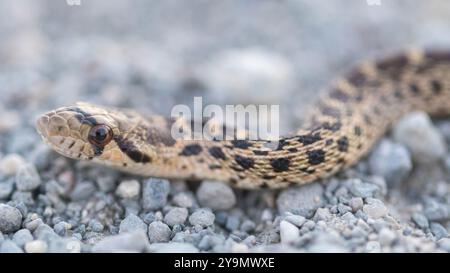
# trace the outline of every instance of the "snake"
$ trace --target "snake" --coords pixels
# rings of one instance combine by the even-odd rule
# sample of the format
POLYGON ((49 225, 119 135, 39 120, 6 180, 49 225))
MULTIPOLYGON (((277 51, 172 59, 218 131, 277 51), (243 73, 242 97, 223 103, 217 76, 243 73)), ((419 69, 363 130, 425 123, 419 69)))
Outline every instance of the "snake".
POLYGON ((403 51, 380 58, 363 61, 333 81, 320 94, 316 102, 304 114, 305 120, 297 131, 280 138, 274 147, 272 140, 256 140, 242 139, 220 140, 177 139, 171 136, 171 128, 177 119, 156 115, 143 115, 134 110, 100 106, 84 102, 50 111, 38 117, 36 127, 45 142, 58 153, 73 159, 90 161, 102 164, 133 175, 180 180, 217 180, 230 183, 233 187, 250 189, 271 188, 281 188, 293 185, 301 185, 325 179, 355 164, 368 153, 377 142, 403 116, 412 111, 423 111, 434 117, 450 115, 450 51, 438 49, 428 50, 415 49, 403 51))

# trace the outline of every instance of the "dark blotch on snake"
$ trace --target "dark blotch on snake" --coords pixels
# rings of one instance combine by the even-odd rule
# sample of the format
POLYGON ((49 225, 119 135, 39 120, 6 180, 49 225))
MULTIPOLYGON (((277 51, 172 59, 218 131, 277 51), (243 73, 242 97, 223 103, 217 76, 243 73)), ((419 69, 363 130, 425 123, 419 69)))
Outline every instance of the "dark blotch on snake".
POLYGON ((254 165, 254 160, 250 158, 238 155, 236 155, 235 158, 235 160, 242 168, 247 169, 252 168, 254 165))
POLYGON ((147 155, 139 151, 135 145, 131 142, 119 136, 117 136, 113 138, 120 150, 124 153, 131 159, 135 162, 138 163, 146 163, 151 162, 151 158, 147 155))
POLYGON ((221 148, 219 147, 212 147, 208 149, 209 154, 218 159, 220 159, 225 160, 226 158, 226 157, 221 148))
POLYGON ((247 140, 234 140, 230 142, 232 143, 234 147, 242 149, 247 149, 252 146, 247 140))
POLYGON ((343 152, 347 152, 348 150, 349 142, 347 137, 345 136, 344 136, 337 140, 337 142, 339 151, 343 152))
POLYGON ((186 145, 180 154, 180 155, 185 156, 194 156, 200 154, 202 150, 202 147, 200 145, 196 144, 189 144, 191 145, 186 145))
POLYGON ((275 172, 283 172, 289 170, 289 168, 290 160, 287 158, 276 158, 278 159, 271 160, 271 165, 273 168, 275 172))
POLYGON ((317 149, 315 150, 307 151, 308 160, 309 164, 313 165, 317 165, 324 162, 325 160, 325 152, 321 149, 317 149))
POLYGON ((321 138, 320 133, 314 133, 316 134, 312 134, 302 135, 298 137, 298 141, 304 145, 309 145, 321 140, 321 138))

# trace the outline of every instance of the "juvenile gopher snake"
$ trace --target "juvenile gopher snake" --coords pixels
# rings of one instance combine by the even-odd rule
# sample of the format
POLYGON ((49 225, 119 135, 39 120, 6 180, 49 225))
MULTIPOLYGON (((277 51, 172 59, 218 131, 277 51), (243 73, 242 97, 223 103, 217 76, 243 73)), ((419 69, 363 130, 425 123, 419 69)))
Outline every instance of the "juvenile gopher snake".
POLYGON ((393 122, 411 110, 421 110, 433 115, 450 115, 450 52, 436 51, 415 51, 393 56, 377 62, 368 62, 353 70, 346 77, 335 81, 309 114, 305 125, 292 136, 282 138, 275 149, 267 148, 267 140, 249 141, 244 140, 224 141, 173 140, 170 134, 170 127, 173 121, 159 116, 145 118, 134 111, 105 108, 83 103, 58 109, 45 114, 38 119, 37 128, 42 137, 54 150, 67 157, 98 162, 133 174, 178 179, 209 179, 226 181, 237 187, 250 188, 277 188, 295 184, 303 184, 333 175, 340 170, 357 162, 389 128, 393 122))

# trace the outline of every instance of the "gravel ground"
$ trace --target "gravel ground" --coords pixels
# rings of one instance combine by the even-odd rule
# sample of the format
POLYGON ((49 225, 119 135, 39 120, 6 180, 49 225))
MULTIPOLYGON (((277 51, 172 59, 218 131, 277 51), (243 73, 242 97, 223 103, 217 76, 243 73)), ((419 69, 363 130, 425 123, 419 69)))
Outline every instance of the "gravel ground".
POLYGON ((416 46, 450 47, 450 40, 447 31, 450 20, 450 4, 443 1, 381 1, 381 6, 370 6, 364 1, 238 1, 161 1, 150 4, 146 1, 81 1, 81 6, 70 6, 61 1, 0 1, 0 142, 0 252, 257 252, 450 252, 449 224, 450 214, 450 154, 446 146, 450 144, 450 120, 431 120, 425 113, 417 112, 407 116, 356 166, 328 180, 304 186, 278 190, 247 191, 234 189, 220 182, 204 181, 200 184, 129 176, 97 166, 69 160, 53 153, 43 144, 34 129, 34 121, 39 113, 80 100, 96 103, 134 108, 142 112, 168 115, 172 106, 179 103, 192 104, 192 96, 201 95, 205 101, 223 105, 232 102, 280 104, 282 132, 292 129, 301 122, 303 110, 314 100, 317 90, 361 59, 416 46))

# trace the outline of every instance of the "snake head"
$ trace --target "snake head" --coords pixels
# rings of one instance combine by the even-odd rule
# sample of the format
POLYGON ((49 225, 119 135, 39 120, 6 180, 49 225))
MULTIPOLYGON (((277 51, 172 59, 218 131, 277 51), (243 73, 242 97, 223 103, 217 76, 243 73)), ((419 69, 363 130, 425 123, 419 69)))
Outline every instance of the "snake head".
POLYGON ((47 144, 57 152, 69 158, 85 160, 93 160, 99 163, 118 167, 122 167, 138 163, 144 163, 149 162, 154 155, 151 151, 139 149, 139 145, 135 136, 131 142, 130 137, 135 129, 143 119, 137 114, 119 111, 109 108, 100 107, 86 103, 77 103, 75 106, 63 107, 44 114, 38 118, 36 125, 37 130, 47 144))

